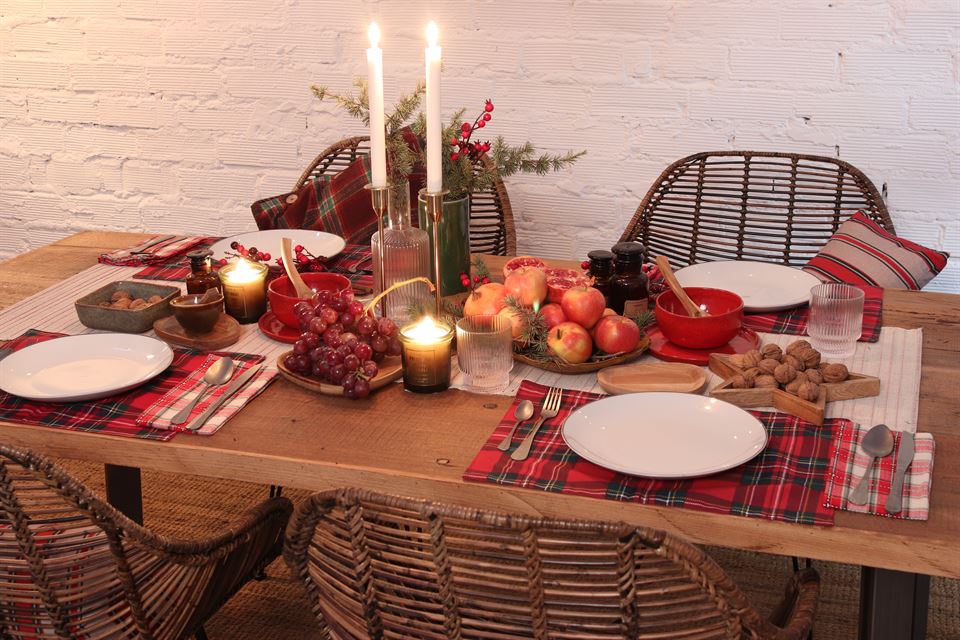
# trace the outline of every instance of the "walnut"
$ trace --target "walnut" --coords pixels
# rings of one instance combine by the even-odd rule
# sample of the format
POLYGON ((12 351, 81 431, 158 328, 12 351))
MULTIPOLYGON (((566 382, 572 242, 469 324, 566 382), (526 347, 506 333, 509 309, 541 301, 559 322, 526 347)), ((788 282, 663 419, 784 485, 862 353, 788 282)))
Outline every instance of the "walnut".
POLYGON ((807 369, 804 373, 807 379, 811 382, 815 384, 820 384, 824 381, 820 370, 816 369, 807 369))
POLYGON ((754 385, 752 381, 747 381, 745 377, 741 373, 733 376, 728 380, 730 388, 739 389, 745 389, 750 388, 754 385))
POLYGON ((784 356, 783 363, 791 365, 795 370, 800 371, 806 368, 804 361, 793 354, 789 354, 784 356))
POLYGON ((743 369, 747 368, 744 356, 741 354, 734 354, 729 357, 729 363, 733 366, 739 369, 743 369))
POLYGON ((849 376, 849 372, 846 366, 840 363, 828 363, 820 367, 820 372, 824 381, 828 383, 835 383, 845 381, 849 376))
POLYGON ((147 301, 141 298, 137 298, 132 301, 129 307, 131 310, 143 308, 149 305, 148 304, 147 301))
POLYGON ((755 384, 756 378, 762 373, 758 367, 754 367, 744 371, 742 375, 749 384, 748 388, 752 388, 755 384))
POLYGON ((786 347, 785 352, 787 354, 793 354, 794 351, 806 348, 810 348, 810 343, 805 340, 797 340, 792 342, 786 347))
POLYGON ((763 346, 760 351, 764 359, 772 359, 779 362, 782 361, 783 353, 779 346, 771 343, 763 346))
POLYGON ((127 309, 131 307, 132 300, 128 297, 126 298, 121 298, 115 301, 111 304, 111 308, 120 309, 127 309))
POLYGON ((785 385, 784 386, 785 391, 794 395, 798 395, 798 390, 800 386, 808 381, 806 377, 802 375, 804 373, 799 371, 799 375, 793 380, 785 385))
POLYGON ((762 358, 758 350, 752 350, 743 354, 745 366, 744 368, 757 367, 762 358))
POLYGON ((776 367, 780 366, 780 362, 771 358, 767 358, 760 361, 758 367, 762 373, 772 375, 776 367))
POLYGON ((123 290, 117 290, 112 294, 111 298, 111 302, 116 302, 122 299, 130 299, 133 297, 129 293, 123 290))
POLYGON ((807 369, 808 368, 815 368, 819 366, 821 359, 821 353, 812 348, 806 348, 808 349, 797 350, 793 355, 803 361, 807 369))
POLYGON ((755 383, 755 388, 778 388, 779 385, 775 377, 771 375, 762 374, 757 376, 755 383))
POLYGON ((98 303, 98 306, 103 307, 110 307, 112 306, 110 301, 105 300, 98 303))
POLYGON ((820 394, 820 386, 810 382, 807 382, 800 385, 797 391, 797 395, 802 399, 813 402, 817 400, 820 394))
POLYGON ((162 297, 159 295, 152 295, 154 296, 150 296, 147 300, 148 304, 153 304, 161 301, 162 297))
POLYGON ((788 363, 784 363, 777 366, 773 374, 777 382, 784 384, 789 383, 797 377, 797 369, 788 363))

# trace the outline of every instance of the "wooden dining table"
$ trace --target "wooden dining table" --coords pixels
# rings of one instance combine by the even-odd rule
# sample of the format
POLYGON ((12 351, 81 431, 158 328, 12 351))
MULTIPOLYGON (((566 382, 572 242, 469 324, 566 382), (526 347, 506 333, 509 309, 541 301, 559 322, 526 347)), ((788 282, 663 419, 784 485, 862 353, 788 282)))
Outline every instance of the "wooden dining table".
MULTIPOLYGON (((929 521, 904 521, 838 510, 833 527, 794 524, 655 505, 643 505, 465 481, 462 474, 510 405, 512 398, 453 390, 428 396, 404 392, 401 385, 389 385, 364 402, 320 395, 279 379, 211 438, 181 434, 167 443, 0 422, 0 441, 53 456, 104 463, 108 471, 108 497, 124 511, 139 517, 139 468, 317 490, 350 486, 507 512, 550 517, 622 521, 666 530, 698 543, 766 553, 863 565, 860 638, 923 638, 925 633, 929 576, 960 578, 960 361, 960 295, 889 290, 884 294, 883 323, 887 326, 924 329, 918 431, 934 433, 936 448, 929 521)), ((149 237, 143 234, 85 231, 0 263, 0 310, 95 264, 100 253, 134 245, 149 237)), ((505 258, 487 256, 490 271, 499 273, 505 258)))

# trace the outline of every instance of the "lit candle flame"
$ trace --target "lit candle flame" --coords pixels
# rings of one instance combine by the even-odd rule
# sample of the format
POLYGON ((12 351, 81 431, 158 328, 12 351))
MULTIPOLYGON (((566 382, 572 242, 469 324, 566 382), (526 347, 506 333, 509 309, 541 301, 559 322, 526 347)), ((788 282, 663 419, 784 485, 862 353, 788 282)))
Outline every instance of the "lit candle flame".
POLYGON ((372 22, 369 27, 368 32, 370 43, 371 48, 377 48, 381 34, 380 30, 376 22, 372 22))
POLYGON ((422 318, 419 322, 405 328, 402 332, 406 337, 419 343, 428 343, 438 341, 449 333, 449 329, 443 325, 436 323, 432 317, 428 315, 422 318))
POLYGON ((257 269, 250 261, 244 258, 240 258, 235 264, 234 267, 221 275, 232 282, 238 283, 245 282, 252 282, 263 277, 261 270, 257 269))
POLYGON ((436 47, 438 40, 438 27, 434 21, 430 21, 426 28, 426 34, 429 47, 436 47))

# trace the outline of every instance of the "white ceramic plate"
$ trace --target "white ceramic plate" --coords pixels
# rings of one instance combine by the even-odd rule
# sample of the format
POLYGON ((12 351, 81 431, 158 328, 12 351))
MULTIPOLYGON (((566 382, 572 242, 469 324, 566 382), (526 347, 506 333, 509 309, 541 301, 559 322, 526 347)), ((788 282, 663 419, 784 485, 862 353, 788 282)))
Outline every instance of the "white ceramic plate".
POLYGON ((822 283, 816 277, 799 269, 778 264, 747 261, 715 261, 687 266, 677 271, 676 276, 683 287, 709 287, 733 291, 743 299, 746 312, 766 312, 792 308, 809 302, 811 288, 822 283))
POLYGON ((719 399, 681 393, 651 392, 611 396, 580 407, 569 416, 562 429, 562 434, 568 446, 578 455, 600 466, 631 475, 659 478, 681 478, 703 476, 735 467, 753 458, 763 450, 767 441, 766 429, 758 420, 742 409, 719 399))
POLYGON ((210 248, 213 253, 213 259, 222 259, 227 258, 227 252, 237 253, 230 248, 231 243, 236 241, 248 249, 252 247, 261 252, 270 253, 272 265, 281 255, 281 238, 286 237, 292 238, 294 246, 302 245, 315 256, 328 258, 339 254, 345 246, 344 239, 336 235, 320 231, 292 229, 276 229, 274 230, 256 231, 225 238, 213 244, 210 248))
POLYGON ((172 363, 173 353, 167 343, 145 336, 114 333, 103 333, 62 337, 35 344, 17 351, 0 361, 0 388, 11 394, 34 400, 57 402, 71 402, 105 397, 140 385, 164 371, 172 363))

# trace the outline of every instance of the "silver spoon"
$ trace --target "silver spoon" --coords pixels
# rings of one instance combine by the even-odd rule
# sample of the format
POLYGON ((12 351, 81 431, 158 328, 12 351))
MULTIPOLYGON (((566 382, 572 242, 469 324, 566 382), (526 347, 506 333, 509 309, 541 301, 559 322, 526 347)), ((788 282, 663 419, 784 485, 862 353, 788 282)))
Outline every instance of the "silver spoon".
POLYGON ((187 421, 193 408, 212 387, 224 384, 230 380, 234 372, 234 364, 231 358, 224 356, 215 361, 208 369, 203 376, 202 381, 207 386, 200 391, 195 399, 174 416, 171 420, 171 424, 178 425, 187 421))
POLYGON ((523 400, 518 405, 514 414, 516 421, 509 433, 500 443, 497 448, 501 451, 507 451, 511 445, 513 436, 521 423, 526 420, 532 417, 534 412, 534 406, 532 402, 528 400, 523 400))
POLYGON ((894 438, 889 428, 883 424, 878 424, 871 428, 864 437, 861 446, 864 452, 870 456, 870 460, 858 484, 848 498, 848 502, 857 505, 865 505, 868 500, 868 479, 875 459, 889 455, 894 449, 894 438))

